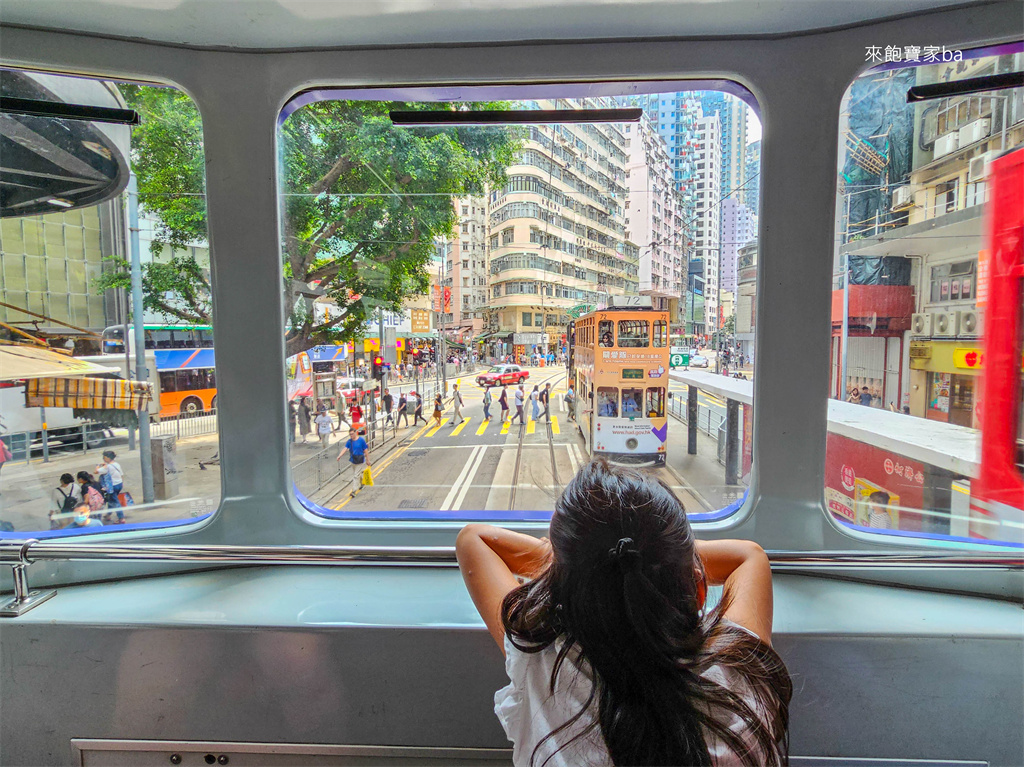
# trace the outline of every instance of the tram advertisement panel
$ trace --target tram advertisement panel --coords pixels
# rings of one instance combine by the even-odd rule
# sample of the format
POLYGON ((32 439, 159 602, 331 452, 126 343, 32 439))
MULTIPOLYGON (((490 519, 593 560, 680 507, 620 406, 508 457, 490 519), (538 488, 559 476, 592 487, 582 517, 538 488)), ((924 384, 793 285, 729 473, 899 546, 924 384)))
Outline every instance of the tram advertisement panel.
POLYGON ((827 440, 825 486, 826 503, 830 513, 845 522, 865 527, 919 531, 921 526, 926 467, 921 463, 868 444, 857 441, 829 432, 827 440))

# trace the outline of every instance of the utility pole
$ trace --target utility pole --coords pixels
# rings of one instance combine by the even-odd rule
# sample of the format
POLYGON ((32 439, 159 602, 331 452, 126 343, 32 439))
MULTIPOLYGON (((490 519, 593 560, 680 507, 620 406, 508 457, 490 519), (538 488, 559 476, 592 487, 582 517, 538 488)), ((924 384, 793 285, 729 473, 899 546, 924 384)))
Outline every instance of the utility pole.
MULTIPOLYGON (((136 371, 136 381, 147 382, 148 376, 145 360, 145 346, 144 319, 139 231, 137 177, 132 173, 128 185, 128 201, 130 244, 132 300, 136 371)), ((143 408, 138 411, 140 458, 140 472, 143 488, 143 499, 145 503, 151 503, 155 500, 150 425, 148 409, 143 408)))

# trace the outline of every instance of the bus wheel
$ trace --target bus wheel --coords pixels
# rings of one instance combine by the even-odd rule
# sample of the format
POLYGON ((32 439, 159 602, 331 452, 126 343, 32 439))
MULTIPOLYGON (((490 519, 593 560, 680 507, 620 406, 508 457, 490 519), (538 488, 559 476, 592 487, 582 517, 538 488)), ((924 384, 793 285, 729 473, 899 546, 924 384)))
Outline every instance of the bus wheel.
POLYGON ((211 403, 211 410, 216 410, 217 406, 217 397, 216 395, 212 398, 211 403))
POLYGON ((182 403, 180 409, 181 414, 190 415, 199 413, 203 411, 202 401, 195 397, 187 397, 182 403))

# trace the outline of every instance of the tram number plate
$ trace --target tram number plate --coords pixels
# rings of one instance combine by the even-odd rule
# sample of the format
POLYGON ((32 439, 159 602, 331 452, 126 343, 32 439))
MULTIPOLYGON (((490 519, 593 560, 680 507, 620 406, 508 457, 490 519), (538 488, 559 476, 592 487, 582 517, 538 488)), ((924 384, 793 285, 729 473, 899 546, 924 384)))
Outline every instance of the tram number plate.
POLYGON ((687 366, 689 363, 689 354, 670 354, 670 368, 681 367, 687 366))
POLYGON ((642 380, 644 377, 644 373, 643 369, 623 369, 621 372, 622 379, 635 379, 642 380))

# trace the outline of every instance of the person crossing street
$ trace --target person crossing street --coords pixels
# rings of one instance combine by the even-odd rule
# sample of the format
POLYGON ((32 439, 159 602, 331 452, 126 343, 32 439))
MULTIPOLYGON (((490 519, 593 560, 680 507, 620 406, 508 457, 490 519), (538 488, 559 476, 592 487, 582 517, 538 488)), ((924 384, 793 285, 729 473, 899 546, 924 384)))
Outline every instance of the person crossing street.
POLYGON ((453 388, 453 407, 454 409, 451 426, 453 428, 465 420, 461 413, 461 409, 463 405, 463 399, 457 383, 453 388))
POLYGON ((512 417, 510 423, 514 423, 518 417, 521 425, 525 424, 524 411, 525 395, 524 386, 523 384, 519 384, 514 393, 515 404, 516 408, 516 415, 512 417))
POLYGON ((540 395, 544 410, 544 415, 546 422, 551 423, 550 407, 551 383, 546 383, 544 389, 540 395))

